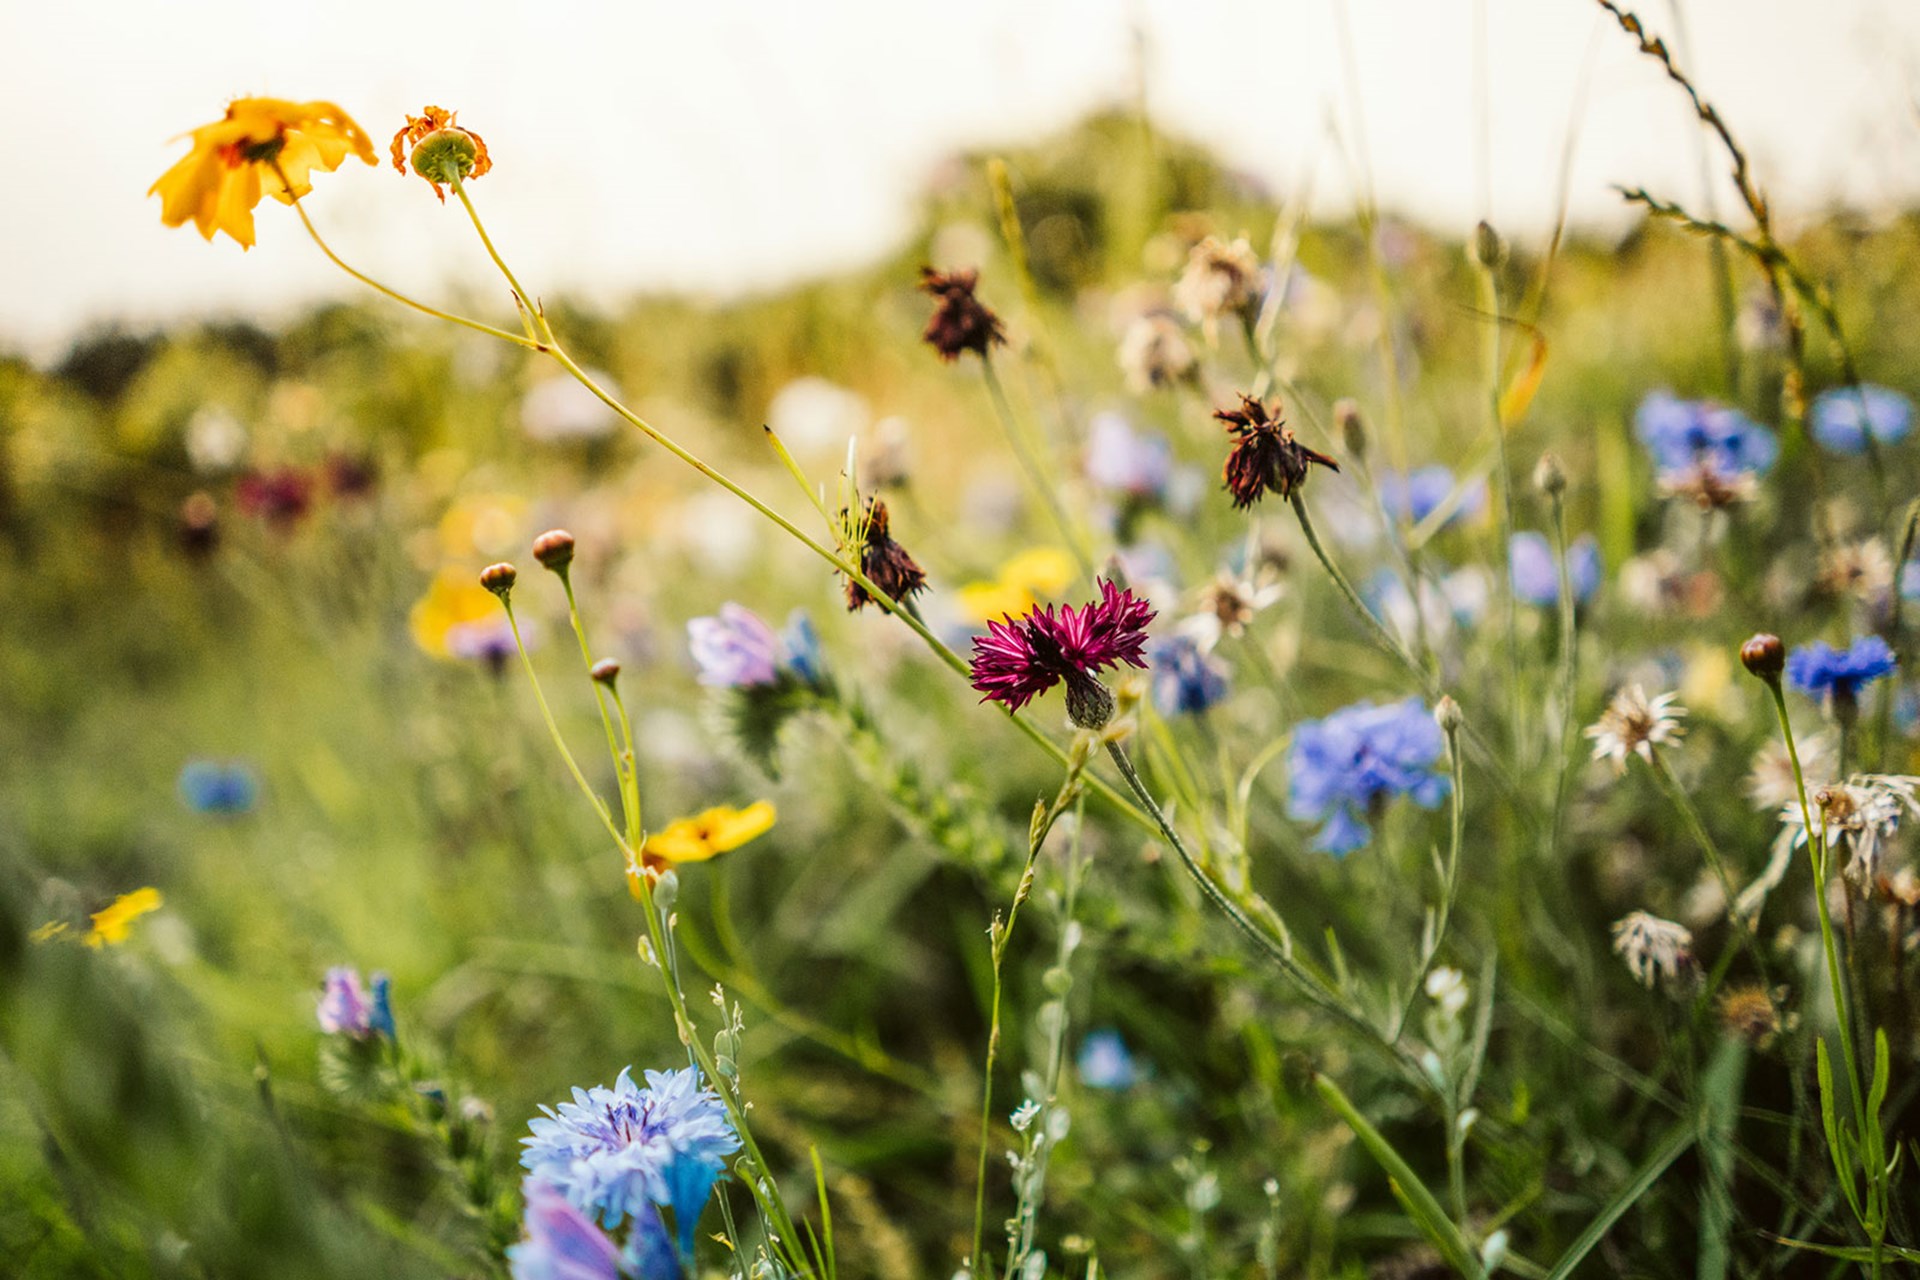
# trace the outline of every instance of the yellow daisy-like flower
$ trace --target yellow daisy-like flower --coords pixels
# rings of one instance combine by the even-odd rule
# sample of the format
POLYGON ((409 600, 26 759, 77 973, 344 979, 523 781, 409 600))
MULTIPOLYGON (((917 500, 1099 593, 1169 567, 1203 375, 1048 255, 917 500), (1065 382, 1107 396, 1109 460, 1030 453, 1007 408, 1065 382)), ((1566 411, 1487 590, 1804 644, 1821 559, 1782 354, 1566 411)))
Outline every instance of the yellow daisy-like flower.
POLYGON ((1043 600, 1057 598, 1073 581, 1076 571, 1072 557, 1058 547, 1042 546, 1018 553, 1002 565, 995 579, 965 584, 957 592, 957 602, 961 612, 971 622, 982 623, 1025 614, 1043 600))
POLYGON ((144 887, 119 897, 107 907, 91 916, 93 927, 85 936, 84 940, 88 946, 117 945, 125 941, 129 934, 133 921, 160 908, 163 904, 162 894, 153 887, 144 887))
POLYGON ((192 150, 154 182, 148 193, 161 195, 163 225, 179 226, 191 220, 206 240, 222 230, 245 249, 255 244, 253 210, 264 194, 289 204, 312 189, 309 175, 315 168, 333 172, 351 153, 370 165, 376 163, 374 148, 367 134, 338 105, 323 101, 299 103, 273 98, 242 98, 231 101, 222 120, 191 130, 192 150))
MULTIPOLYGON (((764 834, 774 825, 777 816, 775 806, 769 801, 759 801, 742 809, 722 805, 690 817, 680 819, 647 838, 641 849, 641 861, 647 873, 656 875, 670 866, 704 861, 737 848, 764 834)), ((630 868, 628 874, 630 889, 637 899, 642 893, 638 869, 630 868)))
POLYGON ((460 657, 448 643, 465 627, 490 623, 503 616, 499 600, 481 584, 471 571, 457 566, 449 566, 436 574, 427 591, 410 609, 409 628, 415 641, 427 654, 443 658, 460 657))

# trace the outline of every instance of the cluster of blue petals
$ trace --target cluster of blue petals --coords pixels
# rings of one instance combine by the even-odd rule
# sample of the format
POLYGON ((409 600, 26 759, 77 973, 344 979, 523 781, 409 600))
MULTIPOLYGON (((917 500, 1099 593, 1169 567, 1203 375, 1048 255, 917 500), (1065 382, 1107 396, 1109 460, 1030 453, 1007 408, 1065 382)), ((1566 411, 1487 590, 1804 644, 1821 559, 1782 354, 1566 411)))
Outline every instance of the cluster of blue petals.
POLYGON ((1297 820, 1322 823, 1312 843, 1315 849, 1341 855, 1365 846, 1372 837, 1367 815, 1379 803, 1402 796, 1425 808, 1437 807, 1449 792, 1450 780, 1437 769, 1446 748, 1442 732, 1417 697, 1379 707, 1368 701, 1357 702, 1321 720, 1298 724, 1289 752, 1289 815, 1297 820))

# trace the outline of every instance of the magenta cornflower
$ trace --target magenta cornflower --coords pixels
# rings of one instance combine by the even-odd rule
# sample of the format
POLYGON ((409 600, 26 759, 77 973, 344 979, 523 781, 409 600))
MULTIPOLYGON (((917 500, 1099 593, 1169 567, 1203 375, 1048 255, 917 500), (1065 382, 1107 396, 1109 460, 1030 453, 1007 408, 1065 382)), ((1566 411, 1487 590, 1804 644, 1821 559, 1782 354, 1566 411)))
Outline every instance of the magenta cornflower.
POLYGON ((1100 582, 1101 598, 1078 609, 1068 606, 1035 608, 1020 618, 988 623, 988 635, 975 637, 971 666, 972 686, 988 699, 1015 711, 1059 682, 1068 685, 1068 711, 1081 727, 1098 727, 1112 716, 1112 696, 1093 675, 1122 663, 1145 669, 1145 628, 1155 615, 1148 603, 1109 581, 1100 582))

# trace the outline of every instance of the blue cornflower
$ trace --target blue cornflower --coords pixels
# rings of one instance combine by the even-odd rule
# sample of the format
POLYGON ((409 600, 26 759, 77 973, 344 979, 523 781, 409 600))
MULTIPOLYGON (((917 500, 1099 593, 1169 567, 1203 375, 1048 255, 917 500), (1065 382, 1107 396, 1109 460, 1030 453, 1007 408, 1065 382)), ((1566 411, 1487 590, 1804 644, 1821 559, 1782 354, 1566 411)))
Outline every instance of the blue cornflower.
POLYGON ((526 1238, 506 1250, 513 1280, 679 1280, 682 1274, 680 1261, 655 1209, 650 1204, 636 1220, 625 1251, 592 1220, 579 1212, 550 1183, 530 1177, 524 1185, 526 1208, 524 1220, 526 1238))
POLYGON ((1181 634, 1157 640, 1150 646, 1148 654, 1152 667, 1152 685, 1155 704, 1165 715, 1196 714, 1206 711, 1224 699, 1228 692, 1228 673, 1224 664, 1202 650, 1193 637, 1181 634))
POLYGON ((178 775, 177 788, 183 803, 194 812, 215 815, 238 815, 250 811, 256 802, 258 787, 254 772, 244 764, 198 759, 187 762, 178 775))
MULTIPOLYGON (((1531 531, 1514 534, 1510 544, 1512 561, 1511 578, 1514 593, 1522 602, 1541 607, 1557 605, 1559 598, 1559 578, 1552 547, 1544 535, 1531 531)), ((1596 593, 1602 579, 1602 565, 1596 541, 1591 535, 1583 535, 1568 545, 1568 571, 1576 603, 1585 603, 1596 593)))
POLYGON ((1860 686, 1891 674, 1898 666, 1897 658, 1884 640, 1876 635, 1856 638, 1846 650, 1836 650, 1821 640, 1797 649, 1787 657, 1786 672, 1789 682, 1805 693, 1848 701, 1854 697, 1860 686))
POLYGON ((324 1032, 365 1040, 377 1034, 393 1040, 396 1034, 390 999, 391 980, 384 972, 372 975, 370 994, 354 967, 336 966, 328 969, 324 977, 322 993, 316 1013, 318 1023, 324 1032))
POLYGON ((1704 470, 1728 483, 1740 476, 1766 474, 1778 458, 1779 444, 1772 432, 1738 411, 1711 401, 1683 401, 1662 390, 1647 395, 1636 412, 1635 429, 1663 477, 1704 470))
POLYGON ((826 667, 819 636, 808 614, 803 610, 795 609, 789 616, 788 622, 781 632, 778 665, 809 685, 823 685, 826 679, 826 667))
POLYGON ((1424 808, 1436 807, 1449 791, 1449 779, 1435 769, 1444 752, 1444 735, 1417 697, 1381 707, 1363 700, 1322 719, 1297 725, 1288 755, 1290 779, 1288 814, 1297 820, 1323 822, 1313 842, 1314 847, 1340 856, 1365 845, 1372 835, 1365 817, 1373 807, 1395 796, 1406 796, 1424 808))
POLYGON ((611 1088, 574 1089, 573 1100, 532 1120, 521 1161, 534 1177, 550 1182, 572 1205, 612 1228, 627 1216, 640 1220, 657 1206, 672 1209, 682 1252, 691 1254, 697 1220, 730 1154, 741 1146, 719 1097, 701 1084, 697 1067, 645 1074, 646 1086, 634 1085, 630 1068, 623 1070, 611 1088))
POLYGON ((1857 386, 1835 388, 1822 393, 1813 402, 1810 415, 1811 429, 1817 441, 1831 452, 1855 456, 1865 450, 1868 434, 1879 444, 1892 444, 1904 439, 1910 433, 1914 411, 1912 402, 1900 393, 1879 385, 1861 384, 1857 386))
POLYGON ((1075 1064, 1081 1081, 1087 1087, 1110 1090, 1126 1090, 1136 1083, 1140 1074, 1132 1055, 1119 1032, 1109 1027, 1091 1031, 1083 1041, 1075 1064))
POLYGON ((1146 499, 1158 499, 1164 496, 1173 474, 1173 457, 1171 445, 1165 436, 1158 433, 1137 432, 1124 416, 1112 412, 1095 414, 1090 424, 1085 463, 1087 477, 1099 488, 1122 495, 1146 499))
MULTIPOLYGON (((1441 465, 1430 465, 1404 474, 1390 470, 1381 472, 1375 482, 1381 504, 1390 516, 1416 526, 1425 520, 1445 502, 1454 491, 1455 478, 1451 470, 1441 465)), ((1446 521, 1447 526, 1478 513, 1484 505, 1487 491, 1485 480, 1476 480, 1467 487, 1446 521)))
POLYGON ((751 687, 775 683, 780 641, 770 627, 749 609, 730 601, 721 605, 717 616, 692 618, 687 625, 690 652, 700 669, 699 682, 720 687, 751 687))

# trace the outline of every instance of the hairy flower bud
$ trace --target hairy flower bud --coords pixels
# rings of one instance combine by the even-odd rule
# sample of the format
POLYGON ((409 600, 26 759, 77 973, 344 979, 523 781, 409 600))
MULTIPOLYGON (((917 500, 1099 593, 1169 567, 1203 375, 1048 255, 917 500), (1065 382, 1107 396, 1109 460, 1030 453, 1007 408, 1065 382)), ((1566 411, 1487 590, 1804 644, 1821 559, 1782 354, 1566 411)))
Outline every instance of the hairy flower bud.
POLYGON ((1778 635, 1759 633, 1747 640, 1740 648, 1740 660, 1748 671, 1771 684, 1778 684, 1785 665, 1785 648, 1778 635))
POLYGON ((479 577, 481 585, 505 602, 508 598, 512 588, 517 580, 517 570, 511 563, 499 562, 484 568, 479 577))
POLYGON ((575 548, 575 539, 571 533, 562 529, 554 529, 539 535, 534 541, 532 547, 533 554, 542 566, 556 573, 562 573, 572 561, 575 548))
POLYGON ((1442 730, 1450 735, 1458 731, 1464 724, 1464 714, 1457 701, 1449 695, 1443 695, 1435 706, 1433 714, 1435 721, 1442 730))
POLYGON ((1534 484, 1541 492, 1552 498, 1557 498, 1566 491, 1568 481, 1562 465, 1556 455, 1548 451, 1540 457, 1533 474, 1534 484))

